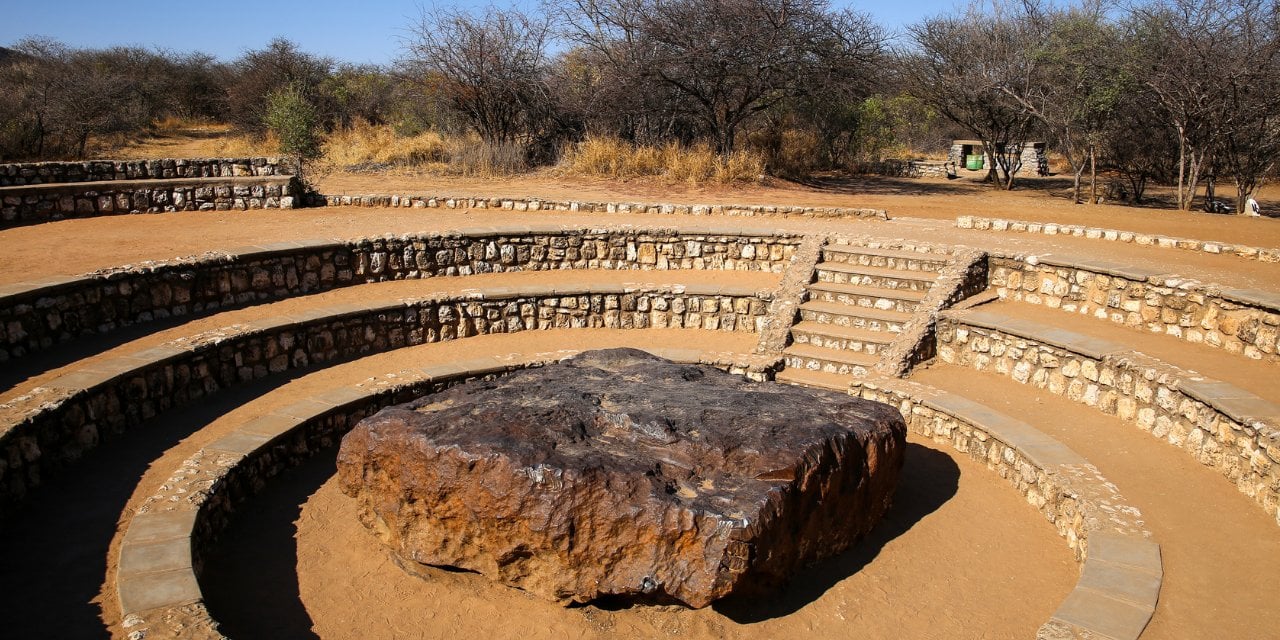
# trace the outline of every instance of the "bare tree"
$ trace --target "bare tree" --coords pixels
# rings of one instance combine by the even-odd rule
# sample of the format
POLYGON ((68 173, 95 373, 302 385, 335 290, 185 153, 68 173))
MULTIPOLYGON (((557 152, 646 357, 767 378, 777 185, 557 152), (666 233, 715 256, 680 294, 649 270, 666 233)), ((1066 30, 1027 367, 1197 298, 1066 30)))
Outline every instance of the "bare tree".
POLYGON ((1178 146, 1176 202, 1179 209, 1190 210, 1200 180, 1213 152, 1221 148, 1233 125, 1244 120, 1241 105, 1233 103, 1234 88, 1246 89, 1265 83, 1274 73, 1274 35, 1271 44, 1253 37, 1258 31, 1257 16, 1267 16, 1274 23, 1275 0, 1163 0, 1136 10, 1132 27, 1139 54, 1131 57, 1133 72, 1158 101, 1176 135, 1178 146))
POLYGON ((547 82, 549 62, 546 52, 550 31, 549 22, 544 18, 530 16, 515 10, 490 9, 482 15, 474 15, 459 9, 424 10, 408 47, 408 57, 405 64, 418 78, 436 82, 438 90, 449 103, 485 141, 496 144, 525 143, 536 136, 548 117, 554 103, 547 82))
POLYGON ((1024 43, 1029 54, 1037 58, 1033 79, 1020 87, 1001 86, 1001 90, 1024 107, 1040 121, 1072 168, 1073 174, 1073 201, 1080 202, 1081 179, 1086 168, 1090 170, 1090 202, 1096 204, 1098 200, 1096 177, 1099 147, 1116 105, 1125 93, 1133 89, 1129 75, 1119 72, 1116 60, 1122 57, 1122 40, 1116 28, 1107 21, 1103 8, 1096 0, 1089 0, 1082 6, 1046 9, 1030 2, 1024 3, 1022 12, 1014 18, 1031 24, 1022 31, 1037 40, 1024 43))
POLYGON ((1016 174, 1021 166, 1021 146, 1037 119, 1029 106, 1039 85, 1041 57, 1031 48, 1043 38, 1035 23, 1004 15, 1004 6, 998 5, 995 13, 971 11, 962 17, 940 17, 929 19, 908 28, 916 48, 900 57, 900 72, 912 94, 982 141, 993 164, 988 169, 988 180, 1006 189, 1013 188, 1016 174))
POLYGON ((866 16, 851 12, 834 12, 824 0, 569 0, 560 6, 569 37, 609 66, 612 73, 634 86, 659 84, 681 98, 673 105, 698 122, 724 155, 734 150, 740 129, 754 116, 829 83, 855 81, 879 55, 884 35, 866 16))

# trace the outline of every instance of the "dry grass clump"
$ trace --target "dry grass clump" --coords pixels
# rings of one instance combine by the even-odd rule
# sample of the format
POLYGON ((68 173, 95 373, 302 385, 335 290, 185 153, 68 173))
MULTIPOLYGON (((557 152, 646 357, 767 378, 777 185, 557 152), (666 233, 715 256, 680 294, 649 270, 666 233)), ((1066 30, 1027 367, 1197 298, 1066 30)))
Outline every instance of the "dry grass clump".
POLYGON ((213 142, 213 157, 222 157, 280 156, 280 140, 272 131, 262 135, 229 135, 217 138, 213 142))
POLYGON ((398 135, 390 125, 374 125, 358 120, 350 127, 336 130, 326 135, 322 145, 322 157, 317 164, 320 169, 334 171, 357 167, 375 167, 381 170, 402 171, 418 171, 443 175, 484 176, 513 175, 527 170, 524 148, 515 144, 497 145, 486 143, 474 135, 450 135, 429 131, 407 136, 398 135))
POLYGON ((564 175, 620 179, 658 177, 669 183, 710 184, 727 184, 757 182, 764 169, 764 161, 760 155, 746 151, 736 151, 726 158, 716 153, 706 144, 685 147, 673 142, 660 146, 636 145, 616 138, 591 136, 580 142, 567 147, 562 154, 558 169, 564 175))
POLYGON ((349 128, 337 129, 326 135, 322 144, 323 162, 338 167, 367 164, 392 165, 402 166, 411 165, 426 165, 445 162, 447 158, 444 138, 433 130, 410 136, 398 136, 392 126, 374 125, 364 121, 356 121, 349 128))

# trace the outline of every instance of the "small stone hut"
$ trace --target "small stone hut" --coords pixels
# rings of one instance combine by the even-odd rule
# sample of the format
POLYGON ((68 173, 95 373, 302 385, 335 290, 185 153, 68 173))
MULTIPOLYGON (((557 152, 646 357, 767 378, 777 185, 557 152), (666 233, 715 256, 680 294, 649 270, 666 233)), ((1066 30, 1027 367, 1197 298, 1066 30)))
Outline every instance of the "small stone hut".
MULTIPOLYGON (((975 155, 982 155, 982 169, 990 167, 991 159, 984 146, 983 142, 979 140, 953 140, 948 155, 948 162, 952 163, 958 169, 966 168, 968 157, 975 155)), ((1033 168, 1038 176, 1049 175, 1049 169, 1045 142, 1027 142, 1011 143, 1021 148, 1022 169, 1033 168)))

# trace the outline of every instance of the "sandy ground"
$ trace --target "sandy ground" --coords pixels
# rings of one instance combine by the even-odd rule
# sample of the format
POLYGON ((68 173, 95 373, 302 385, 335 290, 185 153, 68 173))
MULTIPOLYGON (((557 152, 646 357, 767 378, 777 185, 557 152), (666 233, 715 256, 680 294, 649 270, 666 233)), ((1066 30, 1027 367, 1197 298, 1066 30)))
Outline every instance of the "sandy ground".
MULTIPOLYGON (((1013 491, 984 469, 916 443, 898 506, 862 549, 823 571, 804 577, 776 602, 684 612, 655 608, 609 611, 586 607, 565 610, 463 574, 441 574, 432 582, 408 578, 391 564, 352 518, 351 505, 331 486, 332 460, 321 459, 291 475, 249 506, 220 548, 209 587, 211 603, 233 631, 270 620, 269 637, 440 637, 466 631, 487 637, 774 637, 858 635, 870 638, 959 637, 1030 637, 1074 583, 1076 570, 1061 539, 1013 491)), ((0 619, 20 637, 90 637, 101 635, 104 622, 123 638, 109 577, 113 574, 122 530, 137 507, 191 453, 257 415, 323 389, 353 385, 434 362, 506 354, 515 359, 566 348, 679 343, 717 351, 750 352, 756 336, 705 332, 576 330, 490 336, 404 349, 313 372, 300 372, 225 392, 209 403, 172 412, 91 455, 76 473, 45 486, 0 532, 0 548, 24 550, 0 558, 0 619)), ((1231 286, 1280 290, 1277 265, 1233 258, 1077 239, 955 230, 954 216, 970 214, 1074 223, 1280 247, 1280 221, 1069 203, 1039 187, 1002 194, 962 181, 859 179, 806 187, 691 190, 657 184, 572 181, 544 177, 485 180, 347 175, 323 178, 322 191, 540 196, 593 200, 787 203, 884 208, 900 218, 890 222, 760 218, 731 220, 744 226, 905 238, 1040 254, 1080 254, 1157 268, 1231 286)), ((1097 464, 1145 514, 1166 552, 1166 590, 1147 638, 1266 637, 1280 627, 1271 580, 1280 570, 1280 536, 1254 504, 1182 453, 1104 415, 998 377, 942 368, 921 372, 919 377, 1032 421, 1097 464)), ((467 227, 518 224, 683 226, 727 223, 725 218, 329 208, 280 212, 157 214, 68 221, 0 231, 0 284, 286 239, 434 232, 467 227)), ((176 323, 152 335, 130 332, 45 353, 0 379, 0 400, 74 367, 79 359, 120 353, 267 314, 370 295, 390 298, 481 283, 439 279, 363 286, 176 323)), ((1275 399, 1274 375, 1222 353, 1116 333, 1142 349, 1167 349, 1189 367, 1275 399)), ((576 277, 664 280, 658 272, 576 277)), ((680 273, 680 281, 756 276, 680 273)), ((1088 332, 1130 331, 1098 321, 1088 332)), ((1280 199, 1273 188, 1263 205, 1280 199)))
POLYGON ((1175 447, 1159 442, 1131 424, 1033 387, 1019 384, 1005 376, 952 366, 936 366, 914 372, 912 379, 957 393, 1025 421, 1077 451, 1097 467, 1143 515, 1147 526, 1160 545, 1165 575, 1156 612, 1142 640, 1202 638, 1274 639, 1280 626, 1280 607, 1276 607, 1275 577, 1280 574, 1280 528, 1247 497, 1237 492, 1234 486, 1175 447))
MULTIPOLYGON (((561 177, 547 173, 491 179, 414 175, 386 175, 335 173, 314 180, 321 194, 431 194, 521 197, 538 196, 565 200, 753 204, 794 204, 818 206, 863 207, 888 210, 889 215, 951 220, 962 214, 1085 225, 1265 246, 1280 246, 1280 221, 1117 205, 1076 205, 1068 198, 1070 182, 1060 177, 1027 179, 1014 191, 994 190, 964 171, 958 180, 864 176, 819 180, 807 185, 775 180, 776 186, 692 187, 649 181, 622 182, 561 177)), ((1280 214, 1280 185, 1268 185, 1258 197, 1266 210, 1280 214)))
MULTIPOLYGON (((347 239, 391 234, 436 233, 469 228, 536 224, 582 228, 626 226, 695 228, 728 224, 750 229, 837 233, 891 239, 897 238, 1031 254, 1087 255, 1136 265, 1230 286, 1275 289, 1280 281, 1280 266, 1235 257, 1078 238, 956 229, 950 220, 904 218, 891 221, 763 217, 737 218, 703 216, 547 213, 533 214, 483 210, 468 211, 337 207, 286 211, 200 212, 105 217, 63 221, 0 231, 0 285, 51 275, 74 275, 146 260, 169 260, 213 250, 224 250, 277 241, 324 238, 347 239)), ((1191 236, 1203 237, 1217 228, 1208 222, 1228 222, 1261 227, 1249 232, 1257 244, 1280 246, 1280 220, 1205 218, 1202 231, 1191 236)))

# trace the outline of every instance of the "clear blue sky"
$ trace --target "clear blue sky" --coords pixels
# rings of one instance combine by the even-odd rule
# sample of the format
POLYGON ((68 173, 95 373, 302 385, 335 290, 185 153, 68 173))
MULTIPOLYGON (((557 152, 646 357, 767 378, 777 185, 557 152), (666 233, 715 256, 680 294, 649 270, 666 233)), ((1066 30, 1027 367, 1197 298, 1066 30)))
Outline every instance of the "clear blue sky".
MULTIPOLYGON (((133 45, 187 52, 201 51, 229 61, 247 50, 261 48, 273 37, 284 36, 297 43, 304 51, 354 63, 388 63, 397 57, 406 28, 420 13, 422 2, 387 0, 253 0, 242 3, 211 2, 184 0, 0 0, 0 46, 10 46, 26 36, 47 36, 74 47, 97 48, 118 45, 133 45)), ((834 6, 852 6, 870 15, 891 31, 926 17, 967 5, 964 0, 869 0, 849 2, 832 0, 834 6)), ((464 6, 511 6, 511 0, 473 1, 449 3, 464 6)), ((517 6, 537 8, 536 0, 516 1, 517 6)))

